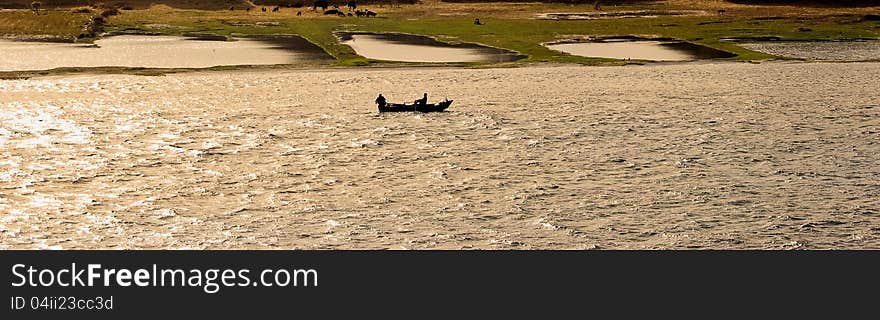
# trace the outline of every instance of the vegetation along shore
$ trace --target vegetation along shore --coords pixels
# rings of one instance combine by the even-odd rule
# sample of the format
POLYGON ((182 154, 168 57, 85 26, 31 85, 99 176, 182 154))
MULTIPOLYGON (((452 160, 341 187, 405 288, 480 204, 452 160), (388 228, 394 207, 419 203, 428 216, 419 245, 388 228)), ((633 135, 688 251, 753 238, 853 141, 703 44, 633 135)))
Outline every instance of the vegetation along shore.
MULTIPOLYGON (((0 14, 0 35, 7 39, 78 42, 89 43, 101 37, 116 34, 204 35, 234 37, 253 35, 298 35, 322 48, 335 59, 321 62, 321 66, 394 66, 402 63, 370 59, 359 55, 336 36, 337 32, 376 32, 424 35, 440 41, 454 43, 475 43, 520 53, 524 58, 513 62, 475 62, 454 64, 474 67, 489 66, 515 66, 538 63, 572 63, 590 65, 617 65, 643 62, 577 56, 549 49, 542 44, 579 38, 628 35, 634 36, 674 38, 733 54, 717 60, 752 61, 784 58, 747 49, 731 40, 770 39, 809 41, 872 39, 880 38, 880 6, 864 1, 843 1, 836 5, 794 6, 784 2, 672 0, 664 1, 585 1, 578 3, 505 2, 480 3, 427 0, 416 3, 409 1, 361 1, 350 7, 348 2, 326 2, 328 12, 336 5, 340 14, 328 14, 318 3, 295 1, 198 1, 190 0, 146 1, 136 0, 103 2, 66 0, 35 2, 20 0, 2 0, 0 14), (349 14, 368 9, 376 15, 360 17, 349 14)), ((48 73, 2 73, 5 78, 48 73)), ((99 72, 133 71, 125 68, 102 68, 99 72)))

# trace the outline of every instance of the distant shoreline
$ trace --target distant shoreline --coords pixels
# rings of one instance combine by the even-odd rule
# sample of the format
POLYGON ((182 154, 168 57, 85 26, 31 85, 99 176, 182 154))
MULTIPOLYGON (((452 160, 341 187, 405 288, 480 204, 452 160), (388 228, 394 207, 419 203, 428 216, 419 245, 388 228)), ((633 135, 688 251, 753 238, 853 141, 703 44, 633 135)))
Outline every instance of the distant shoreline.
POLYGON ((703 60, 705 61, 684 61, 655 62, 646 64, 614 65, 585 65, 573 63, 538 63, 526 65, 497 65, 476 67, 472 66, 445 64, 414 64, 361 66, 271 65, 229 66, 221 66, 202 68, 148 68, 114 67, 60 68, 48 70, 18 71, 0 71, 0 81, 7 80, 24 80, 51 77, 66 77, 106 75, 162 76, 175 74, 194 73, 214 73, 218 72, 237 73, 268 72, 276 72, 280 73, 294 71, 312 72, 316 71, 339 72, 364 71, 370 70, 379 71, 438 70, 516 69, 521 68, 592 68, 658 66, 694 65, 719 64, 841 64, 860 63, 871 64, 880 63, 880 60, 858 61, 807 61, 797 60, 747 61, 703 60))
MULTIPOLYGON (((507 67, 549 63, 606 66, 641 64, 646 62, 581 56, 549 49, 544 44, 573 39, 628 36, 632 37, 673 39, 733 54, 715 61, 752 61, 785 60, 789 58, 741 47, 729 39, 770 39, 790 41, 833 41, 859 39, 880 39, 880 8, 829 8, 746 5, 715 1, 673 0, 607 5, 597 10, 590 4, 534 3, 456 3, 426 0, 418 5, 387 6, 363 5, 378 12, 375 18, 339 17, 310 8, 282 8, 277 12, 248 11, 238 8, 231 10, 185 10, 159 5, 146 9, 122 10, 106 14, 99 8, 56 9, 46 8, 35 14, 29 10, 0 10, 0 36, 13 40, 90 43, 108 34, 136 34, 182 36, 194 34, 224 37, 296 35, 320 48, 335 60, 325 65, 311 64, 307 67, 419 66, 424 64, 385 61, 359 55, 354 49, 341 43, 336 35, 342 32, 388 33, 417 35, 453 45, 467 43, 514 52, 525 57, 514 62, 481 62, 444 64, 459 67, 507 67), (554 12, 571 13, 564 19, 540 18, 554 12), (474 19, 479 19, 483 22, 477 26, 474 19)), ((148 74, 158 74, 181 71, 103 68, 100 72, 148 74)), ((78 68, 66 68, 60 71, 41 71, 28 73, 32 75, 82 72, 78 68)), ((214 67, 224 69, 241 67, 214 67)))

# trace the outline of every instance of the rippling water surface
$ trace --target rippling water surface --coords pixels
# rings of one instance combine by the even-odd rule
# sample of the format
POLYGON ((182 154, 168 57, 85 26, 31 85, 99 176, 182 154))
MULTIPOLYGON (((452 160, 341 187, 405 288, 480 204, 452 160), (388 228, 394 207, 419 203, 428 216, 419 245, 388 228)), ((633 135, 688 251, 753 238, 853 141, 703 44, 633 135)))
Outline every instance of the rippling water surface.
POLYGON ((880 64, 767 63, 763 64, 697 64, 626 67, 534 67, 510 69, 431 69, 199 72, 156 77, 87 75, 0 81, 0 248, 621 248, 880 248, 880 102, 876 94, 880 64), (448 112, 436 114, 378 114, 371 102, 380 91, 391 101, 411 101, 425 91, 433 102, 446 96, 456 100, 448 112))
POLYGON ((790 42, 779 41, 775 42, 742 43, 737 45, 753 50, 781 56, 813 60, 832 61, 857 61, 880 60, 880 41, 810 41, 790 42))

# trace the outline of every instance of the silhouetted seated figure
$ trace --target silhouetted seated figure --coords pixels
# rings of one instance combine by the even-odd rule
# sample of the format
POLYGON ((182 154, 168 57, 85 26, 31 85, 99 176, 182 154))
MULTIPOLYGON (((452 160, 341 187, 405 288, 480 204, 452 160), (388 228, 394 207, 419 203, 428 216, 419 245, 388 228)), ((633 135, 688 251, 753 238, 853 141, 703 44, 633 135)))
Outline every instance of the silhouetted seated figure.
POLYGON ((415 99, 415 104, 417 104, 423 107, 427 104, 427 93, 424 93, 423 98, 416 100, 415 99))
POLYGON ((477 18, 474 20, 474 24, 477 25, 482 25, 482 24, 479 18, 477 18))
POLYGON ((385 107, 386 105, 386 100, 384 96, 380 93, 378 97, 377 97, 375 101, 378 105, 380 107, 385 107))

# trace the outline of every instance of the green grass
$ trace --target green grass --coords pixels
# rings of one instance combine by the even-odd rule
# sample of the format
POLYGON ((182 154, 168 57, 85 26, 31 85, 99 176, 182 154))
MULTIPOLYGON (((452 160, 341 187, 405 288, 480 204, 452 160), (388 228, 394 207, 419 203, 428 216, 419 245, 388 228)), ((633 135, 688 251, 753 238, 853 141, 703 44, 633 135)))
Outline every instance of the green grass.
POLYGON ((757 60, 774 58, 773 56, 748 50, 722 39, 731 37, 776 36, 794 40, 828 40, 878 37, 878 22, 863 22, 844 17, 831 18, 821 17, 806 21, 795 18, 772 20, 736 19, 700 16, 561 21, 526 19, 483 19, 484 25, 475 26, 470 18, 437 18, 410 20, 399 17, 383 19, 330 18, 310 19, 277 19, 281 26, 261 27, 237 26, 227 20, 194 19, 190 17, 175 19, 166 16, 159 21, 179 27, 172 29, 144 28, 145 24, 155 19, 130 15, 124 15, 112 20, 112 28, 119 30, 130 29, 168 33, 207 32, 225 35, 236 33, 247 34, 298 34, 319 45, 339 60, 339 64, 352 66, 370 64, 376 62, 358 56, 347 46, 340 44, 331 32, 338 31, 400 32, 432 36, 444 41, 473 42, 517 51, 530 57, 522 62, 555 62, 597 64, 610 63, 610 59, 592 59, 564 54, 545 48, 541 43, 563 39, 571 35, 638 35, 671 37, 681 39, 738 54, 731 60, 757 60), (808 32, 798 31, 799 27, 807 27, 813 30, 808 32))
POLYGON ((69 38, 77 36, 82 30, 82 26, 91 18, 92 14, 82 13, 73 13, 69 10, 41 10, 37 15, 29 10, 4 10, 0 12, 0 35, 40 35, 69 38))

